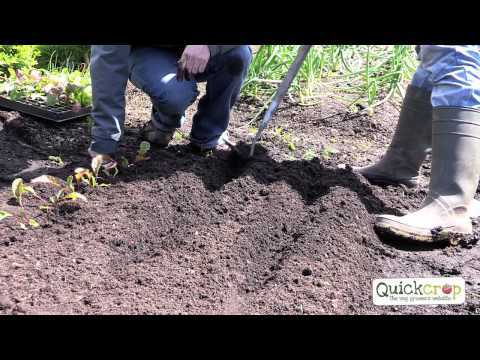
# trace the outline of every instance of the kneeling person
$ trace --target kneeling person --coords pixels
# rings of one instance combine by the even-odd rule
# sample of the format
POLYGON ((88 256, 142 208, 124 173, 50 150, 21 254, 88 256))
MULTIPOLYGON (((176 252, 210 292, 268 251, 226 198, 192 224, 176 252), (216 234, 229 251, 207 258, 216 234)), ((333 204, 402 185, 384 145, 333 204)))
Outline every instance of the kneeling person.
POLYGON ((108 52, 101 48, 109 45, 99 45, 92 48, 93 117, 96 123, 92 131, 93 139, 90 149, 91 156, 102 155, 111 156, 117 151, 118 143, 123 132, 124 112, 124 95, 126 83, 125 74, 127 74, 133 84, 150 96, 152 103, 152 111, 151 120, 143 130, 142 135, 144 139, 160 146, 167 146, 171 140, 176 129, 182 126, 187 108, 194 103, 199 94, 197 82, 207 82, 206 93, 199 102, 197 111, 193 118, 192 130, 190 136, 192 146, 201 151, 207 151, 223 144, 228 137, 227 131, 231 109, 239 97, 240 90, 252 59, 252 53, 249 45, 199 45, 177 46, 131 46, 125 59, 126 49, 120 56, 118 49, 108 52), (108 96, 114 91, 117 96, 108 96))

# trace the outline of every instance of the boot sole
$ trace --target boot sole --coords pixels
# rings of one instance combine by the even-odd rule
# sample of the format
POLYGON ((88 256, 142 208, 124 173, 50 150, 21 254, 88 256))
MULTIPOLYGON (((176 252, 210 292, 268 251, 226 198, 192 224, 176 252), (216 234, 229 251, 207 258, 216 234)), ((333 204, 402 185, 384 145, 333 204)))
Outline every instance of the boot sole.
POLYGON ((393 180, 389 178, 385 177, 366 174, 360 173, 362 172, 356 172, 359 174, 365 177, 370 183, 374 185, 385 186, 391 185, 395 186, 404 185, 408 188, 414 188, 418 186, 418 180, 393 180))
POLYGON ((434 243, 451 241, 457 237, 468 235, 473 233, 471 226, 465 225, 470 229, 463 229, 457 226, 443 230, 437 233, 432 233, 431 229, 418 228, 401 224, 390 219, 381 218, 377 218, 374 228, 379 234, 400 239, 404 241, 416 243, 434 243))

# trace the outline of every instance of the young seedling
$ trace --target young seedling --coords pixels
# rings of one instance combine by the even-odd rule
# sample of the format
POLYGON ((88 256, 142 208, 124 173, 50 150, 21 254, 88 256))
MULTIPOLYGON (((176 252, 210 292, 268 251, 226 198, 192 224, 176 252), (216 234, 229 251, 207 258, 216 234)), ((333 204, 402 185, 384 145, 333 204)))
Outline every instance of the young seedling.
POLYGON ((126 168, 128 168, 130 165, 129 160, 124 156, 121 157, 121 163, 120 161, 121 167, 126 168))
MULTIPOLYGON (((88 169, 82 168, 76 168, 75 171, 74 177, 77 184, 83 183, 92 188, 103 187, 107 187, 111 185, 104 183, 98 183, 98 178, 93 171, 88 169)), ((117 176, 118 170, 116 167, 114 168, 115 172, 112 176, 117 176)), ((96 168, 94 170, 98 175, 99 170, 100 169, 96 168)))
POLYGON ((49 156, 48 159, 53 162, 57 165, 60 166, 64 166, 64 163, 61 157, 57 156, 49 156))
MULTIPOLYGON (((17 217, 17 221, 19 225, 23 230, 27 230, 27 228, 26 224, 30 225, 33 228, 38 228, 40 225, 37 221, 32 218, 28 218, 28 217, 24 208, 22 207, 19 212, 18 216, 15 217, 17 217)), ((9 217, 13 217, 14 215, 8 212, 4 211, 0 211, 0 221, 5 219, 9 217)))
POLYGON ((21 178, 16 178, 12 183, 12 192, 15 198, 20 206, 23 207, 22 199, 23 199, 24 194, 29 193, 34 194, 32 195, 37 196, 35 191, 32 187, 28 186, 25 185, 23 179, 21 178))
POLYGON ((329 146, 324 146, 321 153, 323 158, 326 160, 329 160, 333 155, 338 153, 339 151, 329 146))
POLYGON ((182 141, 185 137, 183 133, 179 130, 177 130, 176 132, 175 130, 174 136, 174 140, 180 142, 178 141, 182 141))
POLYGON ((304 160, 309 161, 313 160, 314 158, 318 157, 316 152, 315 149, 311 148, 305 152, 305 153, 303 157, 304 160))
POLYGON ((75 169, 75 174, 74 176, 77 183, 78 184, 83 183, 89 186, 89 187, 96 188, 98 185, 97 181, 97 177, 95 175, 91 170, 83 168, 79 168, 75 169))
POLYGON ((279 138, 287 145, 289 150, 293 152, 296 150, 296 146, 295 141, 292 135, 292 134, 285 130, 281 127, 277 127, 274 132, 275 136, 279 138))
POLYGON ((102 155, 98 155, 92 159, 91 166, 93 173, 94 178, 98 178, 100 170, 107 176, 112 176, 114 177, 118 175, 119 171, 117 162, 110 157, 106 157, 102 155))
POLYGON ((10 213, 6 211, 0 210, 0 221, 1 221, 9 217, 10 217, 14 216, 10 213))
POLYGON ((57 210, 60 204, 64 202, 71 201, 75 201, 80 199, 86 202, 87 200, 85 196, 75 191, 75 188, 73 184, 73 176, 69 176, 64 184, 62 179, 52 176, 47 175, 43 175, 36 178, 31 181, 33 183, 42 183, 51 185, 58 189, 55 195, 51 196, 48 201, 49 205, 44 205, 40 208, 43 210, 50 210, 52 205, 55 210, 57 210))
POLYGON ((151 147, 149 142, 145 141, 142 141, 140 144, 138 152, 136 157, 135 162, 140 162, 145 161, 150 159, 151 158, 147 157, 147 154, 151 147))
POLYGON ((41 200, 44 200, 40 196, 36 194, 35 190, 31 186, 26 186, 22 178, 16 178, 12 183, 12 192, 17 202, 21 208, 19 214, 18 219, 20 227, 25 230, 26 228, 25 223, 28 223, 32 228, 36 228, 40 226, 37 221, 27 216, 25 209, 23 205, 23 199, 25 194, 29 193, 41 200))
POLYGON ((29 224, 32 228, 36 228, 40 227, 40 225, 35 219, 31 218, 29 220, 29 224))

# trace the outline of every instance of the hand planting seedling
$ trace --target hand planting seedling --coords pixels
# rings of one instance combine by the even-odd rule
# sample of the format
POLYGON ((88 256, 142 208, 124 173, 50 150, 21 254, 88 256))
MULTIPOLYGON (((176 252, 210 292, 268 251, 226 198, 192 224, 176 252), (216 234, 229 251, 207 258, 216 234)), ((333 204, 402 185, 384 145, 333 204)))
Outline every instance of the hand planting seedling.
POLYGON ((119 172, 117 163, 114 159, 107 155, 97 155, 92 159, 91 166, 93 173, 94 177, 97 177, 101 169, 105 175, 115 177, 119 172))
POLYGON ((95 175, 91 170, 83 168, 79 168, 75 169, 75 174, 74 176, 77 183, 78 184, 83 183, 89 186, 89 187, 96 188, 98 184, 97 183, 97 179, 95 175))
MULTIPOLYGON (((96 158, 92 160, 92 170, 87 169, 83 168, 79 168, 75 169, 74 177, 77 184, 83 183, 89 187, 93 188, 102 187, 107 187, 111 185, 103 183, 99 184, 98 181, 99 178, 98 175, 102 166, 100 161, 96 158)), ((113 176, 116 176, 118 173, 118 169, 115 164, 115 167, 111 168, 103 172, 110 175, 107 171, 115 170, 113 176)))
POLYGON ((145 141, 142 141, 140 144, 137 156, 135 162, 139 162, 149 160, 150 158, 146 156, 151 147, 149 142, 145 141))

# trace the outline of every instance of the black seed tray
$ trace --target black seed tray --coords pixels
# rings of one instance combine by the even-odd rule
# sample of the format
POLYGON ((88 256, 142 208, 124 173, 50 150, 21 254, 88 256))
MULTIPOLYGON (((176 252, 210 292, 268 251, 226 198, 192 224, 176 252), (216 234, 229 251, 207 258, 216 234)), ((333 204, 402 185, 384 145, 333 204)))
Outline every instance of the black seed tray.
POLYGON ((91 107, 82 108, 78 111, 73 111, 71 105, 63 105, 59 104, 51 106, 42 101, 26 99, 22 100, 13 100, 0 96, 0 107, 2 107, 40 118, 55 122, 62 122, 88 116, 91 112, 91 107))

